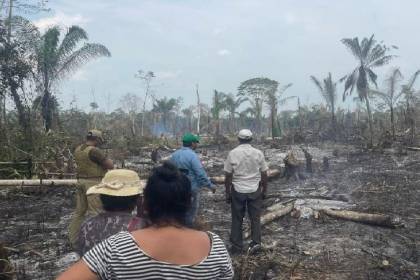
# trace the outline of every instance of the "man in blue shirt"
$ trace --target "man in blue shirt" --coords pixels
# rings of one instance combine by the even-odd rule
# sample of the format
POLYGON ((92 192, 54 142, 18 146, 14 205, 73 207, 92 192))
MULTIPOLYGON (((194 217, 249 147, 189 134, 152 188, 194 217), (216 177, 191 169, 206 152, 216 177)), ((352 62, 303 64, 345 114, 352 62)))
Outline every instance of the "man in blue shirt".
POLYGON ((190 133, 186 133, 183 137, 183 147, 174 152, 170 160, 190 179, 192 190, 192 205, 190 210, 187 214, 186 220, 188 225, 192 226, 199 207, 199 192, 201 188, 206 187, 212 190, 214 194, 216 186, 211 182, 204 169, 198 156, 194 151, 198 146, 199 141, 199 137, 190 133))

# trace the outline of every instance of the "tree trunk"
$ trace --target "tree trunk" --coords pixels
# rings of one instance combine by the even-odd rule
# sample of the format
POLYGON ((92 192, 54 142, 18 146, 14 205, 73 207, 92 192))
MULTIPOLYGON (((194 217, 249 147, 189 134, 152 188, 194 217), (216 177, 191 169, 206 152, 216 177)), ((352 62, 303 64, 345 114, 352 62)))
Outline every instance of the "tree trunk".
POLYGON ((200 135, 200 127, 201 113, 200 98, 198 88, 198 83, 196 86, 197 103, 198 116, 197 119, 197 134, 200 135))
POLYGON ((394 141, 395 139, 395 127, 394 114, 394 110, 393 106, 390 106, 390 117, 391 123, 392 135, 394 141))
POLYGON ((368 116, 369 131, 370 137, 370 147, 373 147, 373 129, 372 116, 370 106, 369 100, 367 96, 366 95, 365 100, 368 116))

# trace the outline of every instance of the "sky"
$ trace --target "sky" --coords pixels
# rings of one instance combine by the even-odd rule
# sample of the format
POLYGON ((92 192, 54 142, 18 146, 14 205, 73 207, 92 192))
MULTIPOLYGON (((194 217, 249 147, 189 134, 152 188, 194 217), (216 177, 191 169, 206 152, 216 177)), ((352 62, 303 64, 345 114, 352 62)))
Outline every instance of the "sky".
MULTIPOLYGON (((121 97, 129 92, 143 96, 144 90, 141 80, 134 78, 137 70, 152 71, 157 75, 152 84, 156 97, 183 98, 185 107, 196 103, 195 85, 198 84, 202 101, 209 104, 214 90, 236 94, 240 82, 255 77, 265 77, 276 80, 282 85, 294 83, 286 93, 291 96, 299 96, 303 104, 320 103, 322 99, 310 79, 310 74, 323 79, 330 71, 336 80, 353 70, 357 62, 340 41, 343 38, 356 37, 363 38, 374 34, 377 39, 389 45, 395 45, 400 48, 392 52, 398 56, 389 65, 378 70, 380 86, 392 67, 398 66, 407 80, 420 66, 420 39, 418 35, 420 0, 391 1, 387 0, 353 0, 349 1, 335 0, 121 0, 117 1, 101 0, 50 0, 48 6, 52 11, 33 15, 36 25, 42 30, 54 24, 64 26, 79 25, 87 31, 90 42, 102 43, 111 51, 112 57, 99 59, 85 65, 71 77, 60 84, 58 97, 65 109, 75 97, 79 108, 89 110, 89 103, 95 101, 103 111, 113 110, 121 106, 121 97)), ((343 89, 340 84, 337 90, 341 96, 343 89)), ((347 108, 352 105, 347 101, 342 107, 347 108)))

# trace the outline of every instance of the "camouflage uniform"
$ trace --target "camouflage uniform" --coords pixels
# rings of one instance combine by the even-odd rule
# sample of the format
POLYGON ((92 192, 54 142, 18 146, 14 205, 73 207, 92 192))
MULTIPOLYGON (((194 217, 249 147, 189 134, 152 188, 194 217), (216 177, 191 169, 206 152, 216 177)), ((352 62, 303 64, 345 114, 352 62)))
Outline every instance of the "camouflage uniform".
POLYGON ((97 244, 109 237, 119 232, 124 231, 131 231, 139 229, 143 227, 143 220, 133 216, 127 212, 104 212, 97 215, 86 220, 82 225, 79 232, 76 249, 80 256, 82 256, 97 244))
POLYGON ((75 246, 77 241, 77 237, 80 227, 80 226, 85 218, 86 213, 91 216, 100 213, 102 210, 101 202, 98 195, 93 195, 87 196, 86 191, 91 187, 99 183, 106 172, 106 170, 101 167, 101 163, 107 158, 99 148, 83 144, 75 149, 75 158, 77 165, 78 183, 76 193, 76 208, 73 214, 69 227, 69 238, 72 245, 75 246))

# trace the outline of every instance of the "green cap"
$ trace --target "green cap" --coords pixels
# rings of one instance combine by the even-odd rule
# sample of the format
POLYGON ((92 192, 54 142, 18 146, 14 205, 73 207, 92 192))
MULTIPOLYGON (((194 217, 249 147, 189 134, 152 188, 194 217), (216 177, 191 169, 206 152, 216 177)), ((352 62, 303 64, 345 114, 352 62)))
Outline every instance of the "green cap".
POLYGON ((191 133, 187 133, 183 135, 182 142, 185 143, 194 143, 194 142, 198 143, 200 139, 200 137, 191 133))

